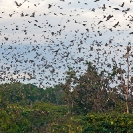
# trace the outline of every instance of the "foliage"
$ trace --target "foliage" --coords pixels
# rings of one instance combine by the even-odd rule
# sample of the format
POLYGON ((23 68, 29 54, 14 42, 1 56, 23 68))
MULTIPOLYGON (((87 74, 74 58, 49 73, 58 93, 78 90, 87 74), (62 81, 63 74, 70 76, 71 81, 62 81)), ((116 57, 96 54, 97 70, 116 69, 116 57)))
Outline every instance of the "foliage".
POLYGON ((86 115, 73 115, 69 113, 66 107, 66 106, 61 105, 59 106, 47 103, 39 102, 35 102, 37 103, 34 103, 33 107, 28 106, 24 106, 17 104, 11 104, 7 105, 7 108, 3 109, 1 109, 0 118, 0 132, 4 132, 13 133, 20 132, 20 133, 24 132, 29 133, 34 132, 39 133, 43 132, 52 133, 50 132, 59 133, 65 132, 68 133, 88 133, 88 132, 93 133, 97 132, 100 133, 104 132, 111 133, 123 132, 131 133, 133 130, 132 123, 133 125, 133 114, 123 114, 115 112, 105 113, 89 113, 86 115))
POLYGON ((108 73, 105 71, 101 71, 99 74, 98 70, 95 65, 94 65, 90 62, 86 62, 87 68, 84 74, 78 77, 76 72, 72 69, 69 68, 68 72, 67 70, 67 75, 65 84, 63 85, 62 86, 63 89, 65 94, 66 94, 66 101, 69 105, 71 107, 71 111, 74 113, 79 114, 85 114, 89 112, 95 111, 96 112, 105 112, 105 111, 114 109, 115 105, 114 104, 114 98, 110 96, 108 92, 110 91, 109 88, 110 74, 109 77, 105 77, 105 73, 108 73), (113 102, 110 104, 109 100, 113 102), (74 89, 71 91, 72 87, 74 89))
POLYGON ((38 88, 37 86, 30 84, 24 84, 17 82, 9 84, 5 83, 7 84, 0 85, 1 103, 4 104, 0 106, 5 106, 5 100, 7 104, 8 103, 18 103, 22 105, 24 104, 27 105, 27 104, 32 105, 34 102, 39 101, 49 102, 57 104, 63 104, 63 93, 57 86, 54 88, 46 88, 45 90, 41 88, 38 88))

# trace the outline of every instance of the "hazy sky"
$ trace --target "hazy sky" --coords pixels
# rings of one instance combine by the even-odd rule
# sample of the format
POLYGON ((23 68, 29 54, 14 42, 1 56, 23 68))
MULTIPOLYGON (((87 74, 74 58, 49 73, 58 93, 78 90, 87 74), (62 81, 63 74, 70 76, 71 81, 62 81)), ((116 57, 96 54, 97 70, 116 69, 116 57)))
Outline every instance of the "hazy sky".
POLYGON ((106 64, 110 63, 111 60, 114 56, 118 62, 121 62, 121 58, 124 53, 125 55, 125 47, 130 43, 131 48, 133 45, 132 40, 133 36, 132 31, 133 33, 133 3, 128 0, 117 1, 115 0, 100 0, 96 2, 92 0, 64 0, 64 2, 59 0, 33 0, 24 2, 21 0, 17 0, 17 4, 23 3, 20 7, 17 7, 14 1, 10 0, 0 0, 0 63, 2 67, 0 69, 2 79, 6 75, 7 77, 20 78, 24 76, 30 80, 24 82, 36 82, 40 83, 41 81, 44 86, 50 85, 45 82, 54 83, 53 79, 57 79, 63 77, 64 73, 68 66, 75 67, 77 70, 80 66, 84 70, 83 60, 93 61, 97 61, 98 53, 99 53, 101 63, 102 62, 107 59, 106 64), (35 79, 30 79, 29 75, 36 76, 35 79), (93 44, 94 50, 90 52, 90 48, 93 44), (56 70, 55 71, 53 77, 50 71, 56 70), (14 71, 18 71, 19 72, 13 75, 14 71), (5 70, 5 75, 1 73, 5 70), (107 54, 102 55, 104 54, 106 49, 107 54), (34 12, 34 18, 32 16, 34 12), (111 54, 108 54, 111 50, 111 54), (90 54, 92 54, 91 59, 90 54), (107 46, 105 45, 107 42, 107 46))

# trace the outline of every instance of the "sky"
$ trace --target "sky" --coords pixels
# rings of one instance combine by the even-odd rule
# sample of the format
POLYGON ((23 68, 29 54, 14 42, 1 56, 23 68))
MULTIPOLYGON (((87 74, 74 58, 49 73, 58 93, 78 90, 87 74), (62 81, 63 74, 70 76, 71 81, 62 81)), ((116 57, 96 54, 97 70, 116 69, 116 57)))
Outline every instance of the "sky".
MULTIPOLYGON (((99 68, 106 68, 113 58, 119 63, 125 64, 125 59, 122 58, 126 51, 126 47, 127 45, 131 46, 131 51, 132 53, 133 42, 132 44, 133 33, 132 35, 133 29, 132 25, 133 21, 133 2, 130 0, 124 0, 120 1, 112 0, 101 0, 97 1, 91 0, 49 0, 26 0, 25 2, 22 0, 18 0, 16 1, 18 4, 22 3, 21 7, 16 5, 15 1, 8 0, 0 0, 0 63, 1 67, 0 70, 0 74, 1 82, 7 82, 12 78, 25 83, 33 83, 40 86, 44 87, 53 85, 64 81, 65 75, 65 71, 69 68, 67 67, 72 67, 81 73, 85 71, 84 61, 93 61, 99 68), (92 52, 91 47, 94 47, 92 52), (98 56, 100 57, 98 61, 98 56)), ((132 58, 129 59, 132 61, 132 58)))

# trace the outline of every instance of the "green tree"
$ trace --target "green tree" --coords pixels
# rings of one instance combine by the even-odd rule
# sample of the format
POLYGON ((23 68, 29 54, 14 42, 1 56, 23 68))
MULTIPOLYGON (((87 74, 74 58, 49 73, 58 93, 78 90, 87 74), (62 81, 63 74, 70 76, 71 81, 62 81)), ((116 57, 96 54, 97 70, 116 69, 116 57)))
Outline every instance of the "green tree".
POLYGON ((88 62, 86 63, 87 67, 86 72, 78 77, 77 78, 76 73, 74 70, 70 69, 69 70, 67 73, 66 82, 63 87, 66 95, 66 100, 71 106, 73 112, 77 113, 82 112, 86 114, 87 113, 91 111, 95 111, 100 112, 104 111, 104 108, 107 103, 106 102, 108 99, 108 95, 107 91, 109 84, 110 79, 104 75, 104 71, 98 73, 98 69, 90 62, 88 62), (72 88, 73 86, 73 90, 72 88))

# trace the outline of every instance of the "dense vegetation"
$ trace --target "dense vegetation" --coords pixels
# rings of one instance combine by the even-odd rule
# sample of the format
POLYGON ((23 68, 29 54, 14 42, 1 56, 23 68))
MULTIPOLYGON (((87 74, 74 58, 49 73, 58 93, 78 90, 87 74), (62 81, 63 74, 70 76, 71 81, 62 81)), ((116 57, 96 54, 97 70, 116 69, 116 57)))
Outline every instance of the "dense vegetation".
POLYGON ((0 133, 29 133, 33 132, 38 133, 52 133, 50 132, 59 133, 93 133, 97 132, 101 133, 105 132, 110 133, 133 133, 133 126, 132 102, 129 102, 130 114, 126 114, 125 102, 117 92, 117 88, 111 88, 108 86, 114 75, 114 71, 106 76, 103 74, 107 71, 98 72, 95 66, 94 67, 91 63, 87 63, 87 70, 83 75, 77 76, 75 71, 70 68, 68 69, 66 80, 64 84, 63 83, 56 86, 43 89, 31 84, 24 84, 17 82, 2 84, 0 86, 0 133))

